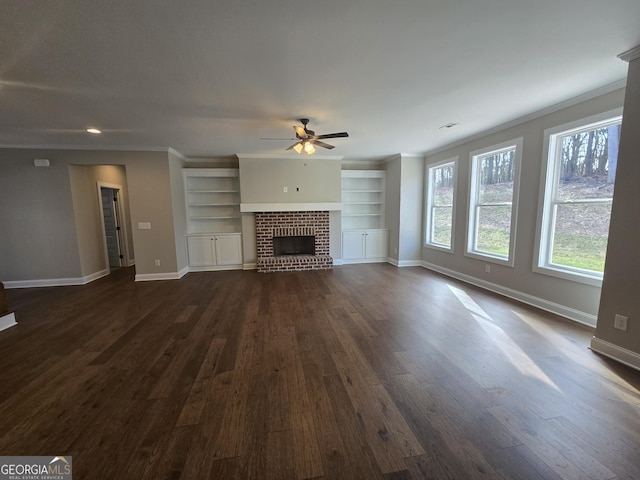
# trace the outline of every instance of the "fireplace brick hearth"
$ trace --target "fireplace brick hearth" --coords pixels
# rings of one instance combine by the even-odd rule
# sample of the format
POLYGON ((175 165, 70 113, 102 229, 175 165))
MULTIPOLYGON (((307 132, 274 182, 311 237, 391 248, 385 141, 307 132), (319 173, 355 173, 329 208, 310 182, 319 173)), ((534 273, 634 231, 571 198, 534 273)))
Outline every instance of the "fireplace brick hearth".
POLYGON ((329 254, 330 250, 329 243, 329 211, 295 211, 293 212, 259 212, 255 213, 256 227, 257 269, 260 272, 331 269, 333 265, 333 259, 329 254), (288 236, 315 236, 315 255, 290 255, 274 256, 273 237, 285 237, 288 236))

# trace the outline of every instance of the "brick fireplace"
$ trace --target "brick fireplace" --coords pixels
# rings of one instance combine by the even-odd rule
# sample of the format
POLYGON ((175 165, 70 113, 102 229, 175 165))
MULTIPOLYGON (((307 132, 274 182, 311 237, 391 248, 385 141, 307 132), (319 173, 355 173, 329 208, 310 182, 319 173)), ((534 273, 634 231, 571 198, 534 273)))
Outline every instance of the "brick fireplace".
POLYGON ((257 259, 257 272, 331 269, 334 261, 330 255, 330 246, 329 211, 295 211, 291 212, 255 212, 257 259), (314 254, 308 254, 274 255, 274 239, 283 237, 314 237, 314 254))

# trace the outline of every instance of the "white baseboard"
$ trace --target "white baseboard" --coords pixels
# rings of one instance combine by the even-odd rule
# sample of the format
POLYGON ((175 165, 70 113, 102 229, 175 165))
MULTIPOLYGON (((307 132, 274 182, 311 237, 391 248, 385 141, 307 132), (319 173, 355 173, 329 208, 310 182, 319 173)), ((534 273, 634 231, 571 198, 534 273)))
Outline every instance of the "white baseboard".
POLYGON ((81 284, 86 284, 91 282, 108 275, 110 274, 110 270, 108 269, 104 269, 106 270, 99 271, 84 277, 83 278, 83 283, 81 284))
POLYGON ((42 279, 13 281, 2 281, 6 289, 22 288, 33 288, 42 287, 63 286, 84 285, 105 276, 109 274, 109 270, 106 269, 83 277, 69 278, 42 279))
POLYGON ((244 263, 242 267, 243 270, 256 270, 257 268, 257 263, 253 262, 254 263, 244 263))
POLYGON ((590 343, 590 349, 597 353, 612 359, 637 370, 640 370, 640 354, 637 353, 603 340, 599 339, 594 336, 590 343))
POLYGON ((533 306, 585 325, 592 327, 596 327, 597 316, 584 312, 512 289, 464 274, 433 264, 426 262, 421 262, 421 265, 425 268, 482 288, 533 306))
POLYGON ((135 274, 135 282, 153 281, 166 280, 177 280, 181 278, 180 273, 178 272, 162 272, 164 273, 144 274, 135 274))
POLYGON ((396 266, 401 268, 404 267, 408 267, 423 266, 423 262, 420 260, 397 260, 389 258, 387 261, 392 264, 396 266))
POLYGON ((334 266, 338 266, 343 265, 343 261, 342 259, 338 259, 334 258, 333 260, 333 264, 334 266))
POLYGON ((0 331, 2 331, 11 327, 17 325, 17 323, 15 319, 15 316, 13 312, 11 312, 5 315, 1 316, 0 317, 0 331))
POLYGON ((190 271, 189 266, 185 266, 185 267, 181 269, 178 273, 178 279, 179 279, 186 275, 190 271))

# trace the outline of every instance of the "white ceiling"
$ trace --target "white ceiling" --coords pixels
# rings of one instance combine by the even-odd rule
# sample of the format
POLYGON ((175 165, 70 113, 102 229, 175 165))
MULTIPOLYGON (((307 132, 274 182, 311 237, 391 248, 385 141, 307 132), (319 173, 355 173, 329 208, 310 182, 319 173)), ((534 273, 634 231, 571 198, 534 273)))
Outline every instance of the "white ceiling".
POLYGON ((337 0, 312 1, 288 0, 82 1, 0 0, 0 146, 174 149, 187 156, 219 156, 281 153, 293 141, 260 139, 264 137, 292 138, 296 118, 309 117, 316 134, 347 130, 351 137, 332 141, 336 149, 322 152, 351 159, 378 159, 398 153, 425 153, 566 100, 624 79, 628 66, 616 56, 640 43, 640 0, 337 0), (87 127, 101 128, 103 134, 95 137, 84 132, 87 127), (455 128, 438 129, 449 122, 459 123, 455 128))

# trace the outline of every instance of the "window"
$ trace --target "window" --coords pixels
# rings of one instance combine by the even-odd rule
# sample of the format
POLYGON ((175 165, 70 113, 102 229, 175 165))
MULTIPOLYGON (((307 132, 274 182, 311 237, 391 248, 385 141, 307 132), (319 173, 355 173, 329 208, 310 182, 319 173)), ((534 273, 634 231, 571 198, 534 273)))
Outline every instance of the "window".
POLYGON ((621 109, 608 113, 545 131, 548 156, 543 175, 544 194, 540 224, 539 254, 536 271, 596 285, 600 284, 603 275, 614 186, 621 121, 621 109))
POLYGON ((428 167, 426 210, 426 223, 425 241, 427 246, 453 251, 453 233, 457 158, 446 160, 428 167))
POLYGON ((522 138, 510 142, 471 153, 470 206, 466 255, 494 262, 513 266, 513 254, 515 242, 515 222, 517 210, 519 167, 522 145, 522 138))

